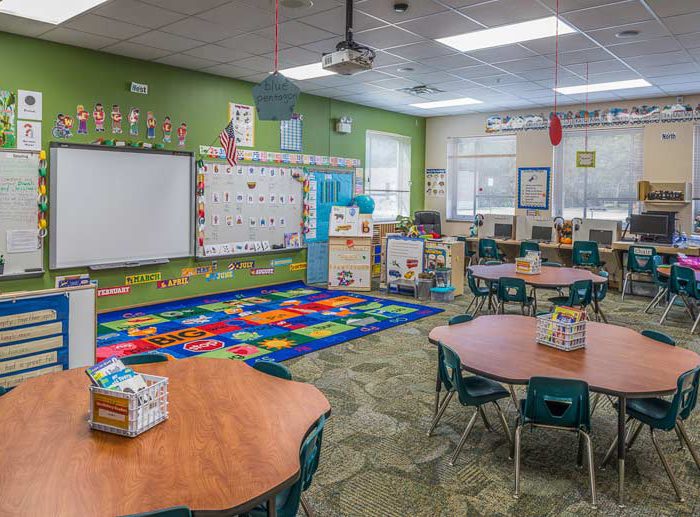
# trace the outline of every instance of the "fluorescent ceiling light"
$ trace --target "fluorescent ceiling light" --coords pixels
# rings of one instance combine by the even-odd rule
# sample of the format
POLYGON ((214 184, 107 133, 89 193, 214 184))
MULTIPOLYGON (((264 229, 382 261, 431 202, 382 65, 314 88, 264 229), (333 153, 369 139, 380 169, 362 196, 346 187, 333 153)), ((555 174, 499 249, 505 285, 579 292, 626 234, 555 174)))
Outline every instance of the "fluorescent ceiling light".
POLYGON ((323 69, 321 62, 315 63, 280 70, 280 73, 290 79, 303 80, 315 78, 332 75, 336 75, 335 72, 323 69))
MULTIPOLYGON (((464 52, 487 48, 496 47, 543 38, 556 36, 557 20, 555 16, 545 18, 488 29, 476 31, 438 39, 436 41, 464 52)), ((559 35, 576 32, 575 29, 560 20, 559 25, 559 35)))
POLYGON ((431 109, 447 107, 459 106, 476 104, 480 104, 483 102, 472 98, 464 97, 466 98, 459 98, 441 101, 437 101, 422 103, 411 104, 411 106, 416 107, 422 109, 431 109))
POLYGON ((20 17, 57 25, 105 2, 107 0, 0 0, 0 13, 4 13, 20 17))
POLYGON ((636 79, 632 80, 629 80, 592 84, 567 87, 561 87, 554 89, 559 93, 566 95, 582 94, 596 92, 644 87, 651 86, 649 82, 643 79, 636 79))

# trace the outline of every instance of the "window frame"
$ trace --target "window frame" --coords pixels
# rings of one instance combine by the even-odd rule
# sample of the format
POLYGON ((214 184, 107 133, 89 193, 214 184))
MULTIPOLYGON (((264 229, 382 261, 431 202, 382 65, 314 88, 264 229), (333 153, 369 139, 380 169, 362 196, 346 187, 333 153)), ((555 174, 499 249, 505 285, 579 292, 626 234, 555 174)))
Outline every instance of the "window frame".
POLYGON ((696 217, 700 216, 700 131, 700 124, 694 124, 693 127, 692 176, 692 196, 690 230, 690 233, 694 235, 700 235, 700 224, 697 225, 698 229, 696 230, 696 217))
MULTIPOLYGON (((412 170, 412 137, 395 133, 367 129, 365 135, 365 181, 364 188, 365 194, 372 196, 372 192, 397 194, 401 197, 405 196, 405 205, 407 210, 406 214, 396 213, 393 218, 375 218, 374 222, 395 222, 397 217, 402 215, 411 216, 411 192, 412 182, 411 178, 412 170), (394 138, 399 143, 399 149, 402 144, 408 146, 408 156, 405 173, 406 185, 406 189, 393 190, 379 189, 372 189, 371 184, 371 137, 375 135, 394 138)), ((399 169, 399 176, 397 179, 397 184, 401 185, 402 174, 399 169)), ((396 160, 400 162, 400 155, 396 160)), ((402 166, 399 162, 399 168, 402 166)), ((399 201, 399 209, 401 204, 399 201)))
MULTIPOLYGON (((517 135, 513 134, 506 135, 478 135, 459 137, 447 137, 447 183, 446 212, 448 221, 471 221, 479 211, 479 200, 495 200, 512 199, 512 211, 509 215, 515 215, 517 200, 517 135), (469 159, 480 160, 490 158, 512 158, 514 164, 512 172, 513 186, 513 195, 497 194, 478 194, 479 180, 479 170, 475 170, 473 179, 472 206, 472 214, 466 216, 457 214, 457 204, 458 188, 456 162, 461 159, 469 159), (513 153, 458 154, 455 150, 459 147, 460 141, 474 140, 481 141, 487 139, 511 140, 514 145, 513 153)), ((500 214, 503 212, 494 212, 500 214)))

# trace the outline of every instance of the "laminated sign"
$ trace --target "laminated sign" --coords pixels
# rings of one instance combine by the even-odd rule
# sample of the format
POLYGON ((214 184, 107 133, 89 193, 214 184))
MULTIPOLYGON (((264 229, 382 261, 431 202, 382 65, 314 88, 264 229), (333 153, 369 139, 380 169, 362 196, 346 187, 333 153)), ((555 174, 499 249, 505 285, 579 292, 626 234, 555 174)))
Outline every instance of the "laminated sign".
POLYGON ((300 90, 300 89, 279 72, 270 75, 263 81, 253 88, 253 95, 258 114, 259 120, 291 120, 300 90))

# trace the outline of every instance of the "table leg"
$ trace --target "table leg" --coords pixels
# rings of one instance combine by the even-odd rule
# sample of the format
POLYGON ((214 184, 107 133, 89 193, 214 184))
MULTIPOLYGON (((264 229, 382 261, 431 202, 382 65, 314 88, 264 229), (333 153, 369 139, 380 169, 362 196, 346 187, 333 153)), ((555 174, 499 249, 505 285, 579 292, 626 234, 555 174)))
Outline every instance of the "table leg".
POLYGON ((273 497, 272 498, 268 500, 267 509, 267 513, 268 517, 277 517, 276 503, 276 499, 277 498, 273 497))
POLYGON ((624 491, 625 465, 625 452, 626 448, 625 437, 625 424, 626 402, 626 397, 620 396, 618 399, 618 441, 617 445, 618 465, 618 504, 620 508, 625 508, 624 491))
POLYGON ((537 314, 537 298, 536 289, 533 285, 532 289, 533 305, 533 314, 531 315, 536 316, 537 314))
POLYGON ((439 351, 438 353, 438 364, 436 376, 435 400, 434 403, 434 417, 437 415, 439 408, 440 395, 442 383, 440 378, 439 351))

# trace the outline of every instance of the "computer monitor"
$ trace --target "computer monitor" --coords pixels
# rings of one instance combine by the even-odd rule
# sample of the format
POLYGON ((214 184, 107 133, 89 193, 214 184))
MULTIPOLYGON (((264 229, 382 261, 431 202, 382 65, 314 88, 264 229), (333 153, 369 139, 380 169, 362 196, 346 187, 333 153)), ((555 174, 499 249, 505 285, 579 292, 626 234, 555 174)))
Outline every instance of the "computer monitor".
POLYGON ((494 226, 494 236, 497 238, 508 239, 512 239, 513 224, 506 224, 496 223, 494 226))
POLYGON ((601 246, 608 247, 612 247, 613 237, 613 231, 609 230, 603 230, 591 229, 589 233, 589 240, 593 241, 597 243, 601 246))
POLYGON ((631 215, 630 226, 630 232, 636 234, 647 235, 657 237, 666 237, 674 231, 669 228, 669 218, 667 215, 657 214, 651 214, 645 213, 643 214, 635 214, 631 215))
POLYGON ((552 226, 532 226, 532 230, 531 237, 533 240, 542 241, 550 241, 552 237, 552 226))

